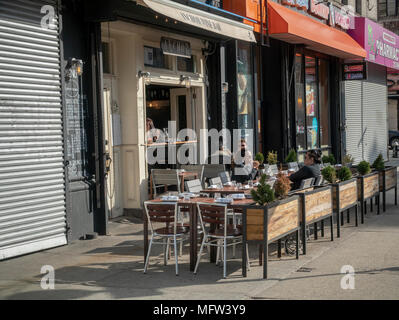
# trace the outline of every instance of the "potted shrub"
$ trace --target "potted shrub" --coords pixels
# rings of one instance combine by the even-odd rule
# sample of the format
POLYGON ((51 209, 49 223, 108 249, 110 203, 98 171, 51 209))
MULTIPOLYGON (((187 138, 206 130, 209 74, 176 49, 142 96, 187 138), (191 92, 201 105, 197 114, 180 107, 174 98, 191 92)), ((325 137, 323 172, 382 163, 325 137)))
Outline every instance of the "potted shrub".
POLYGON ((348 210, 348 222, 350 221, 349 214, 349 209, 356 207, 355 216, 356 222, 356 226, 358 226, 358 183, 357 179, 352 177, 352 171, 347 167, 345 166, 336 171, 336 176, 338 180, 332 184, 333 202, 333 209, 337 216, 337 237, 340 237, 340 227, 343 223, 343 212, 348 210))
POLYGON ((349 154, 347 154, 343 159, 342 164, 347 167, 350 168, 351 168, 354 162, 354 161, 353 157, 349 154))
MULTIPOLYGON (((372 172, 371 171, 370 163, 366 161, 361 161, 357 167, 357 170, 359 174, 358 178, 358 199, 361 204, 361 215, 362 223, 364 223, 364 215, 366 212, 366 207, 365 203, 369 198, 372 202, 372 197, 377 197, 377 212, 379 215, 379 175, 378 171, 372 172)), ((371 204, 371 210, 373 208, 371 204)))
POLYGON ((263 154, 259 152, 259 153, 256 154, 254 160, 258 162, 259 162, 259 169, 263 169, 264 167, 264 156, 263 154))
POLYGON ((329 163, 331 165, 335 165, 336 163, 336 162, 335 158, 333 154, 331 154, 327 156, 323 156, 322 158, 322 162, 325 163, 329 163))
POLYGON ((336 181, 336 171, 334 167, 330 166, 323 168, 321 172, 323 177, 325 181, 327 181, 331 184, 335 183, 336 181))
POLYGON ((267 162, 269 165, 273 165, 278 163, 278 156, 277 152, 271 151, 268 154, 267 158, 267 162))
POLYGON ((295 150, 293 149, 292 148, 285 159, 285 163, 288 164, 286 163, 296 162, 298 161, 297 156, 297 154, 295 150))
MULTIPOLYGON (((299 195, 287 196, 289 190, 286 185, 287 181, 280 175, 276 186, 281 199, 276 199, 275 190, 268 185, 266 180, 268 176, 262 175, 257 189, 251 190, 252 197, 257 205, 244 208, 243 221, 243 226, 244 230, 243 235, 243 275, 246 276, 246 241, 259 241, 263 246, 263 265, 264 267, 263 278, 267 278, 268 244, 278 240, 281 248, 280 240, 290 233, 296 233, 297 240, 296 244, 298 249, 299 241, 300 215, 301 211, 299 195)), ((299 253, 297 249, 297 258, 299 258, 299 253)))
POLYGON ((386 192, 390 190, 395 189, 395 205, 397 205, 397 167, 390 166, 386 167, 382 154, 379 155, 372 165, 373 168, 379 172, 379 182, 380 190, 383 194, 383 211, 386 212, 386 192))

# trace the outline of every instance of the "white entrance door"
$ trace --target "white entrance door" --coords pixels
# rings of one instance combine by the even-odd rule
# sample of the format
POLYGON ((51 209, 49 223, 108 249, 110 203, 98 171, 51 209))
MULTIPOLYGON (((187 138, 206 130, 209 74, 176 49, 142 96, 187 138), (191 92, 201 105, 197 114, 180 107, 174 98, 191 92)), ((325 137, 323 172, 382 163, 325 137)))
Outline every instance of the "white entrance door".
POLYGON ((176 122, 177 133, 178 132, 183 129, 191 129, 195 130, 195 112, 192 108, 190 89, 184 88, 177 89, 170 89, 171 111, 171 120, 176 122))
POLYGON ((122 183, 121 170, 121 156, 120 125, 120 117, 119 112, 112 96, 111 89, 110 80, 104 79, 104 128, 105 150, 107 159, 106 164, 107 175, 106 186, 107 211, 109 218, 115 218, 123 215, 122 196, 121 187, 122 183))

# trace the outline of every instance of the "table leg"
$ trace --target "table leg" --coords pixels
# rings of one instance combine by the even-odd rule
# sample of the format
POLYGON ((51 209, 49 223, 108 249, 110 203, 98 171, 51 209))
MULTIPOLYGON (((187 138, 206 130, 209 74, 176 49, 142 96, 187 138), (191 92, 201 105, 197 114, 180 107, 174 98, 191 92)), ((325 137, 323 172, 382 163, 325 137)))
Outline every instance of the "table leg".
POLYGON ((197 255, 197 239, 198 235, 197 224, 197 214, 196 205, 192 203, 189 207, 190 221, 190 271, 194 271, 196 263, 197 255))
POLYGON ((148 221, 146 217, 146 215, 144 209, 143 212, 143 217, 144 241, 144 262, 146 258, 147 257, 148 249, 148 221))

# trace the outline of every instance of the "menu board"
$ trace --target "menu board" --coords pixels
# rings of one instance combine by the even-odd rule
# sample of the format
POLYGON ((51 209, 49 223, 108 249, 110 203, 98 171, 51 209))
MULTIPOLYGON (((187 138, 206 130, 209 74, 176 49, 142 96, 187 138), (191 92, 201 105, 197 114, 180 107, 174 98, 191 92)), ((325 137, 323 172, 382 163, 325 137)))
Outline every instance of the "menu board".
POLYGON ((71 77, 66 81, 65 88, 66 131, 66 158, 69 162, 68 169, 68 175, 70 180, 85 176, 87 175, 86 170, 88 162, 86 156, 88 149, 86 132, 85 127, 85 121, 87 118, 87 101, 86 97, 82 95, 81 78, 72 72, 71 77))

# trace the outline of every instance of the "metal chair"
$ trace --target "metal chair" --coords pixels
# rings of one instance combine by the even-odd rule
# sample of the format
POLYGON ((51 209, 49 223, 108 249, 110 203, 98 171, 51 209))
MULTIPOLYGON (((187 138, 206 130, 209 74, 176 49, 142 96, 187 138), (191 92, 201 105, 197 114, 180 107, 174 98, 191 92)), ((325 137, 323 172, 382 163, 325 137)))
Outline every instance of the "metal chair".
POLYGON ((203 180, 204 166, 205 165, 181 165, 180 168, 183 169, 188 172, 195 172, 198 174, 198 178, 201 182, 201 184, 203 180))
POLYGON ((177 241, 184 241, 189 230, 188 228, 178 225, 179 223, 177 217, 178 210, 177 207, 177 203, 171 203, 167 202, 157 203, 147 201, 144 204, 146 214, 151 233, 151 238, 147 255, 144 268, 144 273, 147 272, 151 250, 153 244, 162 244, 164 247, 164 264, 167 265, 170 240, 173 240, 175 260, 176 277, 178 274, 178 258, 177 241), (166 223, 165 227, 155 229, 153 223, 166 223))
POLYGON ((194 193, 200 193, 202 190, 203 189, 201 184, 201 180, 197 179, 193 180, 190 180, 185 182, 185 187, 187 191, 187 192, 194 193))
POLYGON ((218 177, 219 175, 219 173, 227 171, 226 170, 225 165, 221 164, 205 164, 204 166, 203 179, 203 181, 202 179, 203 185, 206 180, 211 178, 218 177))
POLYGON ((321 176, 319 176, 315 179, 314 186, 320 186, 324 184, 324 180, 323 176, 319 175, 321 176))
POLYGON ((313 178, 308 178, 310 179, 305 179, 301 181, 300 190, 310 188, 313 186, 313 183, 315 179, 313 178))
POLYGON ((227 256, 227 247, 235 245, 242 242, 242 234, 240 228, 235 228, 231 225, 227 223, 227 204, 220 204, 198 203, 197 206, 199 218, 204 237, 201 246, 197 259, 194 274, 197 274, 199 264, 204 246, 216 246, 218 250, 218 257, 220 249, 223 248, 223 253, 222 257, 223 263, 223 277, 226 278, 227 256), (228 240, 233 241, 229 245, 228 240), (208 224, 212 225, 209 227, 205 226, 208 224), (239 239, 239 243, 235 241, 239 239))
POLYGON ((272 175, 277 175, 279 172, 278 168, 276 164, 272 165, 269 165, 269 171, 270 171, 272 175))
POLYGON ((155 198, 162 195, 157 193, 157 188, 162 187, 166 188, 165 189, 169 186, 177 186, 177 190, 176 194, 180 192, 180 180, 178 175, 178 171, 175 169, 152 169, 151 171, 153 187, 154 197, 155 198))
POLYGON ((217 185, 219 187, 223 187, 223 185, 222 181, 220 177, 217 177, 209 179, 211 185, 217 185))
POLYGON ((289 163, 288 164, 288 169, 294 169, 296 171, 300 170, 299 169, 299 167, 298 162, 291 162, 289 163))
POLYGON ((229 182, 231 182, 231 180, 230 173, 226 171, 224 172, 219 173, 219 177, 220 177, 223 184, 223 185, 229 182))

